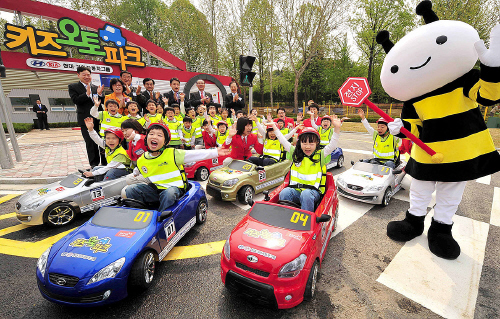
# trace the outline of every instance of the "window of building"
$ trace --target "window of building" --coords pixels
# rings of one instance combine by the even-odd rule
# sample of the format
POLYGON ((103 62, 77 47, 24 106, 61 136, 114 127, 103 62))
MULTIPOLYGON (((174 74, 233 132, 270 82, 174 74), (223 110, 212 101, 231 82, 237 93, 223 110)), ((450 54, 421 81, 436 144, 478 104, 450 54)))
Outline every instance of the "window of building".
POLYGON ((49 103, 51 107, 58 106, 69 106, 74 107, 75 105, 70 98, 49 98, 49 103))
POLYGON ((50 107, 51 111, 55 111, 57 112, 62 111, 65 109, 62 107, 51 107, 51 109, 50 107))
POLYGON ((32 107, 31 102, 29 97, 10 97, 11 104, 14 110, 14 112, 30 112, 32 111, 32 107))

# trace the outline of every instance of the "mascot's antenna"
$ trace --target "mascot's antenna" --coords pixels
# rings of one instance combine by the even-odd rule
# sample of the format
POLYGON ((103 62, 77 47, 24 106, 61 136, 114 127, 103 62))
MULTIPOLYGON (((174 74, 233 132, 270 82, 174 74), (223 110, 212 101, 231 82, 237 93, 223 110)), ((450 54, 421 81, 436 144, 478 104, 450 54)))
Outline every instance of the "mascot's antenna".
POLYGON ((425 23, 428 24, 439 20, 438 16, 436 14, 432 9, 432 2, 428 0, 426 0, 419 3, 416 8, 416 13, 424 18, 425 23))

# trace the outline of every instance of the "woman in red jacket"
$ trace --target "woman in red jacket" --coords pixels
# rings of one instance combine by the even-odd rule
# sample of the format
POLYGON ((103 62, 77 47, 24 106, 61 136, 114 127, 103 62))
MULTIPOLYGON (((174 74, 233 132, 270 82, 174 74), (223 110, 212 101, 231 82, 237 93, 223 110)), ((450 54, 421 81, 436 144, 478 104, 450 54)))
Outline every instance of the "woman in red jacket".
POLYGON ((251 133, 252 129, 253 129, 252 120, 242 117, 237 120, 236 126, 233 125, 229 130, 227 138, 223 147, 228 149, 231 145, 231 152, 228 158, 223 162, 227 164, 233 159, 242 160, 246 160, 252 156, 251 149, 252 145, 256 151, 261 155, 263 146, 258 140, 257 135, 251 133))
POLYGON ((127 153, 133 164, 132 166, 135 167, 138 159, 147 149, 145 143, 144 144, 145 131, 141 124, 137 120, 133 119, 128 119, 121 123, 121 128, 125 138, 127 142, 127 153))

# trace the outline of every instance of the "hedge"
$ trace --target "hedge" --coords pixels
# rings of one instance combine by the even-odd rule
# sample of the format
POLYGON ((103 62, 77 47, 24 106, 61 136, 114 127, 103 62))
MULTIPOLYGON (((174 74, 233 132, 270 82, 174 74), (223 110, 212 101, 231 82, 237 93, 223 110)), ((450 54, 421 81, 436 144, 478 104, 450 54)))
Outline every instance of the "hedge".
MULTIPOLYGON (((13 123, 14 131, 17 133, 27 133, 33 129, 34 129, 34 124, 30 123, 13 123)), ((57 128, 74 127, 78 127, 78 123, 76 122, 61 122, 57 123, 49 123, 49 128, 57 128)), ((8 131, 5 123, 3 123, 4 132, 8 134, 8 131)))

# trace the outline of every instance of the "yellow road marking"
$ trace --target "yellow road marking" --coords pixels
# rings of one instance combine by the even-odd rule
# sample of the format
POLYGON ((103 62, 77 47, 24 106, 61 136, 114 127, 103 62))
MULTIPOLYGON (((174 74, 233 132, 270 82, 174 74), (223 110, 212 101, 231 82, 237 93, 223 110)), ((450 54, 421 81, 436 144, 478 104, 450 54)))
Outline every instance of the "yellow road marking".
POLYGON ((16 216, 16 213, 10 213, 6 214, 0 215, 0 220, 11 218, 12 218, 16 216))
POLYGON ((25 229, 31 227, 30 225, 20 224, 18 225, 17 225, 5 228, 0 230, 0 236, 3 236, 8 234, 14 232, 25 229))
POLYGON ((0 197, 0 204, 1 204, 18 196, 20 195, 18 194, 10 194, 0 197))
POLYGON ((56 242, 67 234, 75 229, 75 228, 72 229, 54 236, 49 237, 43 240, 35 242, 25 242, 14 240, 0 238, 0 254, 3 254, 16 256, 32 258, 39 258, 42 253, 56 242))
POLYGON ((216 254, 221 254, 222 250, 225 243, 225 239, 221 241, 213 242, 203 244, 188 246, 184 246, 174 247, 167 255, 162 261, 171 260, 176 260, 181 259, 194 258, 216 254))

